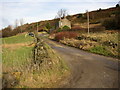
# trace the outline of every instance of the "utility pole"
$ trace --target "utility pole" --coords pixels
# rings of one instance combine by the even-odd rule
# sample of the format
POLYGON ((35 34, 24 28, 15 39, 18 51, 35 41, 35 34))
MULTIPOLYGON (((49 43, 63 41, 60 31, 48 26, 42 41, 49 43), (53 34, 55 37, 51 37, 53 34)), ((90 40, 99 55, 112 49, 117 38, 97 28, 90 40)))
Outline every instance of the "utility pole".
POLYGON ((37 34, 38 32, 38 21, 37 23, 37 34))
POLYGON ((35 43, 39 42, 38 41, 38 23, 37 21, 36 30, 34 32, 35 43))
POLYGON ((89 33, 89 13, 87 9, 86 14, 87 12, 87 16, 88 28, 88 35, 89 33))

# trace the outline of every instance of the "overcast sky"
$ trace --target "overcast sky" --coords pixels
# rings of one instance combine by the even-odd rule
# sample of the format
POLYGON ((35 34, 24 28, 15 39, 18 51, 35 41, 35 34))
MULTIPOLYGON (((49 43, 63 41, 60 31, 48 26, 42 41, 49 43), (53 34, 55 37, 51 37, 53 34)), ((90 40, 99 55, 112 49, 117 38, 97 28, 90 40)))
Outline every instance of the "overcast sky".
POLYGON ((55 18, 56 14, 59 9, 67 9, 69 14, 71 15, 79 13, 83 13, 87 10, 92 11, 92 10, 96 10, 100 8, 104 9, 107 8, 113 7, 120 1, 118 0, 0 0, 0 29, 1 29, 9 25, 13 25, 13 27, 16 19, 21 20, 23 17, 24 23, 28 23, 35 22, 43 20, 47 20, 55 18))

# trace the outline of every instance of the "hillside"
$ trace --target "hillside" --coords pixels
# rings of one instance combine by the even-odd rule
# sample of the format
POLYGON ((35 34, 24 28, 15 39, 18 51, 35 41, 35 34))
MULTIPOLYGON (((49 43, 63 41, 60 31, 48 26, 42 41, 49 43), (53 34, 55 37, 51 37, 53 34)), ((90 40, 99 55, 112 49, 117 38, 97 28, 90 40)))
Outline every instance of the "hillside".
MULTIPOLYGON (((2 74, 0 78, 0 80, 2 76, 2 88, 41 88, 56 87, 59 81, 60 83, 61 79, 69 74, 69 72, 68 68, 66 64, 62 58, 58 56, 54 50, 45 43, 44 44, 44 45, 41 45, 39 40, 35 45, 34 39, 33 37, 27 36, 25 38, 26 33, 25 33, 14 36, 5 38, 0 38, 2 40, 3 44, 1 45, 2 49, 1 53, 0 53, 2 56, 2 74), (40 48, 43 46, 45 48, 40 48), (38 51, 40 52, 35 52, 38 51)), ((43 42, 41 43, 43 44, 43 42)))
MULTIPOLYGON (((97 29, 104 30, 105 27, 101 24, 106 20, 116 18, 116 14, 119 14, 120 17, 120 7, 113 7, 111 8, 105 9, 101 9, 94 11, 89 12, 90 22, 90 26, 91 30, 95 30, 97 29)), ((55 19, 51 20, 48 20, 36 22, 29 24, 28 23, 21 26, 19 26, 13 30, 9 27, 9 26, 3 29, 2 31, 2 35, 3 37, 7 37, 15 35, 19 33, 27 32, 31 32, 35 30, 37 30, 37 22, 38 24, 38 31, 44 30, 46 29, 46 25, 50 25, 49 26, 53 31, 55 28, 55 23, 59 21, 59 19, 55 19)), ((67 16, 67 17, 71 22, 72 26, 72 30, 83 30, 87 29, 87 18, 86 13, 78 13, 80 14, 72 15, 67 16)), ((119 23, 119 20, 116 21, 119 23)), ((119 26, 117 29, 120 28, 119 26)))
POLYGON ((119 37, 120 25, 120 7, 111 7, 113 8, 94 10, 96 11, 90 11, 89 14, 90 21, 89 22, 89 33, 88 30, 87 13, 81 13, 73 15, 69 15, 65 18, 60 20, 59 25, 64 25, 61 27, 57 27, 60 18, 49 20, 35 22, 28 24, 28 23, 17 27, 13 29, 9 26, 1 30, 0 31, 2 44, 0 45, 2 48, 0 55, 2 55, 2 74, 0 80, 2 77, 2 88, 60 88, 102 88, 109 88, 118 87, 118 69, 119 71, 118 65, 120 57, 119 53, 120 53, 119 43, 120 43, 119 37), (67 24, 63 24, 62 20, 66 20, 70 22, 70 28, 67 24), (32 37, 29 32, 32 32, 32 37), (40 32, 45 31, 47 32, 40 32))

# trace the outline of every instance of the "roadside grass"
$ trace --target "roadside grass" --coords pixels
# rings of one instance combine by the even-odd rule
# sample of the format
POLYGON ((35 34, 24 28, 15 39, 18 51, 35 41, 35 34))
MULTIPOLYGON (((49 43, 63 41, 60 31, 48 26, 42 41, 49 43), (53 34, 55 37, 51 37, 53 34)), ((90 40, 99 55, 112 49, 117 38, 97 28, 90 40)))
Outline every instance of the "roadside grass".
POLYGON ((97 40, 98 45, 96 45, 88 50, 91 51, 89 52, 100 54, 105 56, 109 56, 117 58, 119 58, 118 53, 120 52, 118 50, 120 49, 118 47, 120 46, 118 46, 120 42, 119 38, 118 34, 119 36, 118 32, 112 33, 100 32, 102 33, 90 33, 89 35, 87 34, 82 34, 86 37, 92 38, 96 40, 97 40))
POLYGON ((1 54, 2 54, 2 71, 5 84, 7 83, 8 86, 11 85, 12 82, 13 84, 14 85, 9 87, 20 88, 47 88, 56 87, 58 86, 60 81, 69 74, 68 70, 69 70, 66 64, 52 49, 46 43, 45 46, 50 57, 53 62, 52 66, 50 68, 46 67, 45 68, 43 64, 43 67, 35 66, 37 65, 33 63, 33 52, 34 46, 29 46, 30 43, 33 42, 33 38, 28 36, 25 38, 25 34, 19 35, 6 38, 3 38, 3 42, 4 41, 2 46, 3 46, 1 54), (39 69, 39 68, 41 69, 42 68, 41 72, 39 69), (24 43, 28 43, 26 44, 24 46, 24 43))
MULTIPOLYGON (((67 37, 63 39, 59 40, 59 42, 69 46, 75 47, 83 50, 98 54, 102 55, 107 56, 118 58, 119 57, 120 59, 120 56, 118 56, 119 50, 119 42, 120 44, 119 36, 118 32, 114 32, 110 33, 112 32, 102 31, 104 32, 96 32, 94 33, 90 32, 90 34, 86 33, 79 33, 79 36, 76 38, 69 38, 67 37)), ((55 36, 58 34, 54 34, 56 35, 52 36, 53 37, 51 38, 55 40, 55 36)), ((50 38, 52 37, 50 36, 49 36, 50 38)))
POLYGON ((118 43, 119 35, 118 37, 119 33, 118 32, 114 33, 100 32, 96 33, 98 32, 94 33, 91 32, 90 34, 84 33, 82 34, 83 36, 92 38, 99 39, 101 43, 102 42, 107 41, 111 41, 115 43, 118 43))
MULTIPOLYGON (((19 80, 21 76, 20 74, 18 75, 16 74, 23 72, 24 72, 24 71, 23 67, 24 69, 28 64, 29 63, 31 62, 33 53, 32 50, 33 50, 33 46, 28 46, 29 44, 33 42, 33 38, 29 36, 25 37, 25 33, 23 34, 21 34, 14 36, 6 38, 1 38, 2 42, 3 42, 1 46, 2 46, 2 52, 1 50, 2 58, 2 68, 3 78, 5 79, 2 79, 6 82, 3 84, 3 86, 10 86, 11 82, 15 82, 16 82, 18 78, 19 80), (4 84, 6 83, 6 85, 4 84), (15 78, 17 79, 14 79, 15 78)), ((15 84, 17 83, 13 83, 15 84)))
POLYGON ((14 36, 6 38, 1 38, 3 42, 2 45, 2 53, 1 51, 2 55, 2 59, 3 67, 5 66, 3 65, 10 67, 14 66, 18 66, 25 63, 27 59, 28 59, 32 58, 29 56, 32 56, 32 52, 33 46, 26 46, 29 44, 32 42, 33 42, 33 37, 27 36, 25 38, 25 33, 23 34, 21 34, 14 36), (26 44, 24 46, 24 43, 28 43, 26 44))
POLYGON ((31 43, 29 42, 33 41, 33 37, 27 35, 25 38, 25 33, 23 34, 19 34, 15 36, 4 38, 2 38, 2 44, 9 44, 22 43, 31 43))
POLYGON ((91 47, 89 51, 93 53, 99 54, 107 56, 115 56, 110 52, 103 46, 96 46, 92 48, 91 47))
POLYGON ((3 51, 2 56, 2 61, 4 66, 4 64, 11 67, 12 66, 18 66, 23 64, 27 61, 25 60, 28 59, 33 58, 29 56, 32 56, 32 51, 33 47, 27 47, 23 46, 21 47, 20 47, 16 49, 12 50, 9 48, 3 48, 2 53, 3 51))
POLYGON ((48 68, 46 65, 42 67, 40 67, 41 71, 39 71, 39 65, 37 70, 34 70, 34 66, 33 69, 30 70, 30 72, 25 71, 24 75, 21 76, 21 79, 19 85, 18 85, 14 88, 32 88, 30 87, 35 88, 57 88, 59 85, 61 80, 62 80, 67 76, 69 75, 69 69, 65 62, 57 55, 56 54, 55 50, 54 52, 46 43, 45 47, 47 47, 47 50, 49 55, 52 60, 52 66, 48 68))

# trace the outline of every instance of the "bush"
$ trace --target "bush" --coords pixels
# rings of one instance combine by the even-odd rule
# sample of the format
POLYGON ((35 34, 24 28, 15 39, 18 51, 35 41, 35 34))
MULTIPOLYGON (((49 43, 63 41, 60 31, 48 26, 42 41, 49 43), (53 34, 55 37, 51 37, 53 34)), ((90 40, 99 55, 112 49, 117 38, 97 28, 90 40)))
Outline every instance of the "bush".
POLYGON ((105 20, 102 24, 105 28, 109 30, 113 29, 117 30, 115 29, 120 29, 120 24, 119 26, 120 22, 119 19, 120 21, 120 16, 119 18, 109 19, 105 20))
POLYGON ((63 30, 69 30, 70 28, 69 27, 65 25, 62 29, 63 30))
POLYGON ((76 17, 79 18, 83 17, 82 16, 82 14, 80 14, 76 17))
POLYGON ((56 33, 69 30, 70 28, 67 26, 62 27, 64 28, 59 28, 54 32, 56 33))
POLYGON ((116 29, 116 24, 115 19, 108 19, 106 20, 101 24, 107 29, 116 29))
POLYGON ((116 7, 120 7, 119 3, 118 5, 117 3, 116 7))
POLYGON ((12 34, 12 30, 10 26, 7 27, 2 30, 2 37, 7 37, 12 36, 13 32, 12 34))
POLYGON ((62 32, 62 29, 60 28, 58 28, 57 32, 62 32))
POLYGON ((47 23, 45 27, 49 30, 53 27, 49 24, 51 23, 47 23))
POLYGON ((65 38, 75 38, 79 35, 75 32, 63 31, 65 32, 60 32, 55 35, 55 40, 57 41, 61 40, 65 38))
POLYGON ((115 12, 115 17, 114 18, 103 20, 105 21, 101 24, 107 29, 116 29, 114 30, 119 29, 120 29, 120 11, 116 11, 118 12, 115 12))

